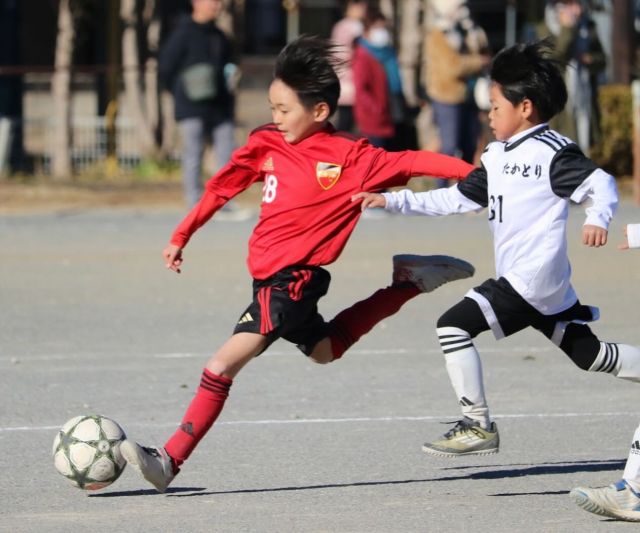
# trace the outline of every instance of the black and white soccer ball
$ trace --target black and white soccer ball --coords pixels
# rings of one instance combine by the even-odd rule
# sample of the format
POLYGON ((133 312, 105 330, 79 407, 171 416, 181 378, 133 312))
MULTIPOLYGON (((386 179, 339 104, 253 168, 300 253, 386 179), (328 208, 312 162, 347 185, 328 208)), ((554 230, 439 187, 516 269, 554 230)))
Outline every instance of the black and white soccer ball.
POLYGON ((113 420, 100 415, 84 415, 72 418, 59 430, 54 440, 53 447, 54 464, 57 471, 71 482, 76 487, 86 490, 97 490, 105 487, 117 480, 127 464, 120 451, 120 444, 126 437, 122 428, 113 420))

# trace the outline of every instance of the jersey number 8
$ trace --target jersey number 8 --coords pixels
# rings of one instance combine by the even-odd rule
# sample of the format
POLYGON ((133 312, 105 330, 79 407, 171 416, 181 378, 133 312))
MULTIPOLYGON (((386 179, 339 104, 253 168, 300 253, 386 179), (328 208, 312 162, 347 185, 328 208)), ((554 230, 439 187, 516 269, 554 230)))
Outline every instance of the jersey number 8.
POLYGON ((270 174, 266 176, 265 182, 263 188, 263 192, 262 201, 266 203, 270 203, 274 201, 276 197, 276 192, 278 181, 275 175, 270 174))

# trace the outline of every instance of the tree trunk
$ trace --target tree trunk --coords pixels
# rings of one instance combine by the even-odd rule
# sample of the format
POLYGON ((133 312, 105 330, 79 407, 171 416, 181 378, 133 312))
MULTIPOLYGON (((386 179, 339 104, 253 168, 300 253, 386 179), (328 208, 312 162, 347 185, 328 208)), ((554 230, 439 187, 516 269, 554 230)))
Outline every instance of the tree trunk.
POLYGON ((158 64, 157 57, 159 49, 159 45, 161 29, 161 22, 156 12, 155 0, 145 0, 144 21, 147 30, 146 34, 147 42, 148 57, 145 63, 145 68, 144 79, 146 110, 149 126, 155 139, 160 138, 160 105, 158 81, 158 64))
POLYGON ((137 43, 137 35, 138 19, 136 9, 136 0, 122 0, 120 13, 124 24, 122 39, 123 69, 123 75, 126 99, 128 104, 129 111, 133 116, 141 149, 142 155, 148 157, 156 157, 158 151, 153 131, 145 111, 145 100, 142 90, 139 54, 137 43))
POLYGON ((422 8, 422 0, 405 0, 402 5, 402 12, 400 13, 399 50, 398 56, 403 86, 403 92, 409 106, 414 107, 419 107, 419 100, 417 92, 421 45, 423 41, 423 29, 420 16, 422 8))
POLYGON ((55 54, 55 69, 52 79, 52 95, 54 106, 54 125, 55 129, 52 148, 52 176, 57 180, 69 178, 72 172, 71 157, 71 126, 70 122, 71 116, 71 72, 75 33, 69 0, 60 0, 58 18, 58 30, 55 54))

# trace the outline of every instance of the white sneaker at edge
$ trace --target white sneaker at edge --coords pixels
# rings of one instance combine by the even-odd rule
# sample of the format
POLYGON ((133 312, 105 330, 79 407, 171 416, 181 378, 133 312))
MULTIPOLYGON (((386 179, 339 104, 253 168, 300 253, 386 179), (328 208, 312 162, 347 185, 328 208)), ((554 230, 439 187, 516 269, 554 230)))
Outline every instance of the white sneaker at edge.
POLYGON ((603 516, 617 518, 628 521, 640 522, 640 497, 630 489, 630 488, 623 479, 609 486, 598 488, 590 488, 578 487, 573 489, 570 493, 571 499, 579 506, 586 511, 603 516))

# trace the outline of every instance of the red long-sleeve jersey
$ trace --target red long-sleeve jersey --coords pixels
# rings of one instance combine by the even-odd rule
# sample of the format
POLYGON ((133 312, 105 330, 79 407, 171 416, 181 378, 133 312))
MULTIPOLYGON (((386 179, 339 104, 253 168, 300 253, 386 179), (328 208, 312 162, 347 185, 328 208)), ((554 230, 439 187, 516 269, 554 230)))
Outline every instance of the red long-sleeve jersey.
POLYGON ((474 168, 462 160, 426 151, 387 152, 372 146, 365 140, 335 131, 331 125, 295 144, 287 143, 273 124, 255 129, 250 135, 246 145, 235 151, 229 163, 208 181, 202 198, 176 229, 171 239, 172 244, 183 248, 196 230, 209 220, 222 205, 255 182, 264 182, 259 220, 249 240, 248 269, 255 279, 264 279, 285 267, 293 265, 308 265, 319 266, 332 263, 339 257, 361 214, 360 205, 351 201, 351 195, 363 191, 378 191, 389 187, 405 185, 412 176, 429 176, 462 179, 474 168))

